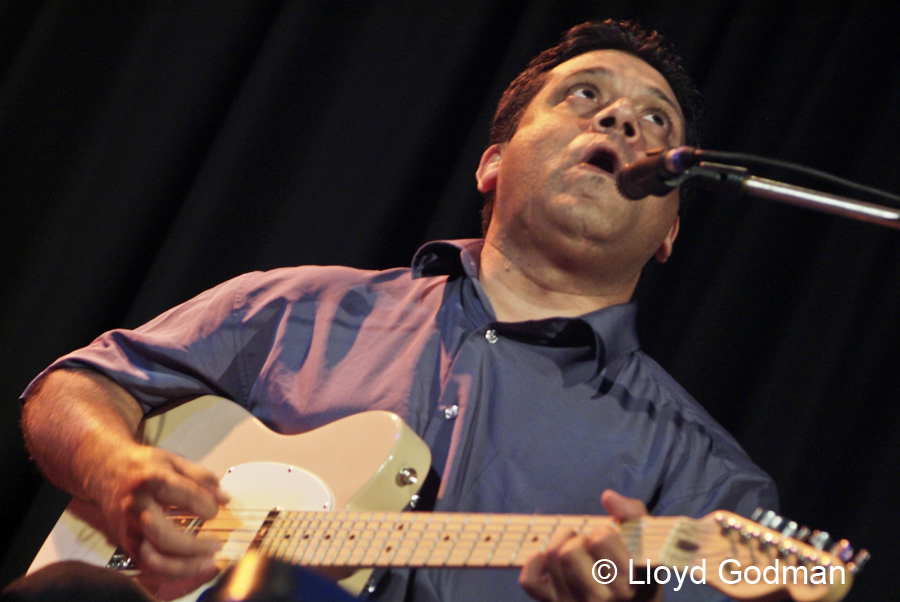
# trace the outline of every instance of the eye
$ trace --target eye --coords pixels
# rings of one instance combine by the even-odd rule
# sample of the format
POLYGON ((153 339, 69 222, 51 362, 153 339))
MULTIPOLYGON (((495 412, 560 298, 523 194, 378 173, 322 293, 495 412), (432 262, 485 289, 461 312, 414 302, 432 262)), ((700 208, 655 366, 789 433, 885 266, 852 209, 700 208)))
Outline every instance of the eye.
POLYGON ((568 95, 570 96, 595 102, 599 101, 600 94, 595 87, 585 84, 579 84, 569 89, 568 95))
POLYGON ((643 116, 643 120, 644 119, 652 123, 657 126, 665 129, 669 129, 671 124, 671 120, 665 113, 661 112, 652 112, 643 116))

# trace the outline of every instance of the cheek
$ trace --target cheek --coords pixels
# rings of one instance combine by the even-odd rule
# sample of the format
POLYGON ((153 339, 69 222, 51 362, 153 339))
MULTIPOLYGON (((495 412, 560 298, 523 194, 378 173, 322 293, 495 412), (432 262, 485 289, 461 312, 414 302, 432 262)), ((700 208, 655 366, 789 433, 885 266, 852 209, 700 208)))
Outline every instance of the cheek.
POLYGON ((542 121, 533 123, 517 131, 511 143, 520 155, 530 157, 534 161, 547 161, 559 156, 572 136, 563 125, 555 122, 542 121))
POLYGON ((678 218, 678 193, 676 192, 658 200, 659 205, 653 208, 644 218, 645 227, 650 241, 662 240, 668 236, 678 218))

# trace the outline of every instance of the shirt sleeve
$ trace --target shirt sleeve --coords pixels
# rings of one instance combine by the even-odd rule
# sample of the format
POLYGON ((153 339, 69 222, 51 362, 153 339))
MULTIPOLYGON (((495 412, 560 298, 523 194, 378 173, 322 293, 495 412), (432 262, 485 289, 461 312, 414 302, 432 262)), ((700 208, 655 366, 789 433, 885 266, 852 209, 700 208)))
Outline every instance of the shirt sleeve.
POLYGON ((247 387, 238 356, 240 321, 236 313, 247 279, 246 275, 226 282, 166 312, 135 330, 118 329, 104 333, 86 347, 61 357, 35 378, 22 395, 24 400, 40 378, 50 371, 61 368, 88 368, 100 372, 133 394, 146 412, 179 398, 209 394, 219 395, 238 401, 245 399, 247 387))

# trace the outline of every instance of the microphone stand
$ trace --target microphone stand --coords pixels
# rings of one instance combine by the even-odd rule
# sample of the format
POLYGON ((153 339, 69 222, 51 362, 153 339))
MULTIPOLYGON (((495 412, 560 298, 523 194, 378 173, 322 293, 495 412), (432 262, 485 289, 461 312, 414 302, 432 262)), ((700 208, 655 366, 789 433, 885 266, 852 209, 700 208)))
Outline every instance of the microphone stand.
POLYGON ((816 210, 896 229, 900 229, 900 210, 872 203, 816 191, 750 175, 746 168, 716 163, 702 161, 675 179, 666 183, 678 184, 689 178, 693 178, 695 183, 702 188, 767 199, 816 210))

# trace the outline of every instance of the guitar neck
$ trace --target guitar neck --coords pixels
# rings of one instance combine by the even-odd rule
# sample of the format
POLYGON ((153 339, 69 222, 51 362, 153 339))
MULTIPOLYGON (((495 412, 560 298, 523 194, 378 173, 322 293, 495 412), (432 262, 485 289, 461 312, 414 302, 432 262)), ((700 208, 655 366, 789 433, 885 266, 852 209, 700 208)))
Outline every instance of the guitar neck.
POLYGON ((371 567, 520 567, 535 553, 545 549, 553 533, 560 527, 586 534, 601 526, 617 524, 632 556, 642 566, 649 558, 652 563, 678 566, 691 564, 698 549, 701 528, 696 521, 680 517, 649 518, 618 524, 608 517, 558 515, 544 516, 509 514, 489 514, 394 512, 341 512, 271 511, 249 546, 263 555, 295 564, 310 566, 371 567))
POLYGON ((521 567, 536 553, 546 549, 553 534, 561 528, 585 535, 602 526, 612 526, 620 531, 632 561, 631 568, 646 567, 646 581, 634 581, 650 583, 651 566, 655 578, 666 584, 673 573, 681 585, 689 574, 693 583, 704 583, 739 600, 768 600, 788 596, 799 602, 838 602, 850 588, 854 567, 847 568, 839 557, 728 512, 717 511, 700 519, 646 516, 622 523, 600 516, 441 513, 415 512, 333 512, 272 510, 246 544, 258 554, 301 566, 362 568, 385 567, 418 568, 521 567), (658 577, 657 568, 668 569, 658 577), (745 567, 746 573, 734 572, 745 567))

